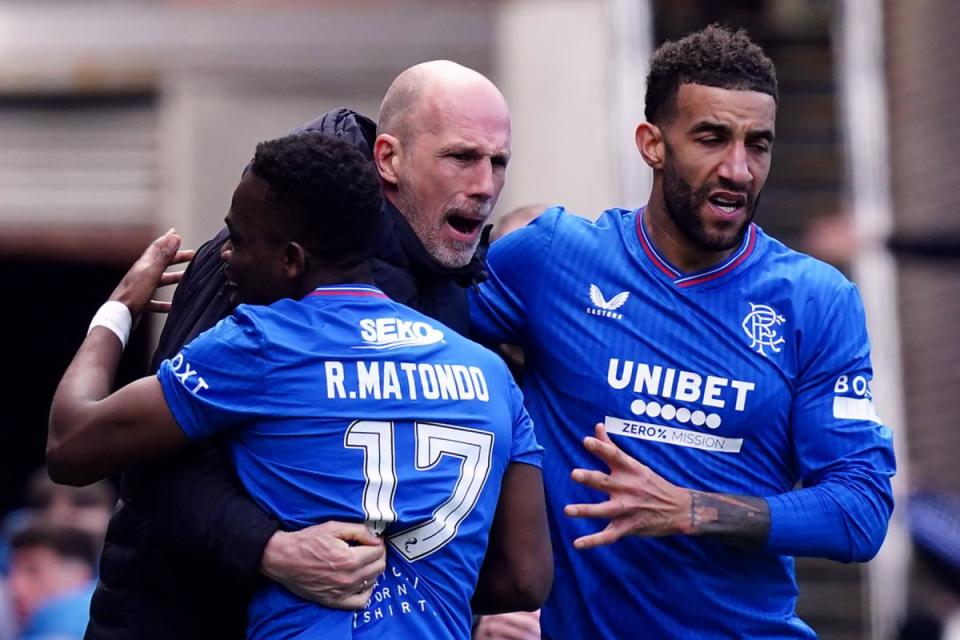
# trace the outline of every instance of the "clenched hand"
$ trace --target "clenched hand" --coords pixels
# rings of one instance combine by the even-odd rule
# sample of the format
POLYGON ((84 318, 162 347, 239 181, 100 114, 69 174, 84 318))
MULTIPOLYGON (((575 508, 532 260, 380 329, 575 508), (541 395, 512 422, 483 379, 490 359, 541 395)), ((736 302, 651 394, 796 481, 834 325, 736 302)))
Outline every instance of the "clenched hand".
POLYGON ((385 570, 385 546, 381 538, 375 535, 363 524, 331 521, 293 532, 277 531, 268 542, 261 561, 261 573, 282 584, 298 596, 332 608, 351 610, 360 609, 369 600, 377 578, 385 570))

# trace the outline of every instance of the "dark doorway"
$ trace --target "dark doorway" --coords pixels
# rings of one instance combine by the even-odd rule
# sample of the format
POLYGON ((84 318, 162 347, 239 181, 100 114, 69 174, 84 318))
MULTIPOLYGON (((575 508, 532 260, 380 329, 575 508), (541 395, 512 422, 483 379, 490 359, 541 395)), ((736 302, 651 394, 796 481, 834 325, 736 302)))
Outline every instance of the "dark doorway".
MULTIPOLYGON (((2 403, 5 418, 0 439, 0 515, 21 506, 23 484, 28 475, 43 463, 49 407, 56 385, 86 333, 89 322, 99 305, 106 300, 128 267, 46 258, 0 258, 0 296, 3 312, 0 316, 0 335, 4 336, 3 351, 2 403)), ((149 344, 147 322, 134 331, 122 361, 118 384, 146 374, 149 344)))

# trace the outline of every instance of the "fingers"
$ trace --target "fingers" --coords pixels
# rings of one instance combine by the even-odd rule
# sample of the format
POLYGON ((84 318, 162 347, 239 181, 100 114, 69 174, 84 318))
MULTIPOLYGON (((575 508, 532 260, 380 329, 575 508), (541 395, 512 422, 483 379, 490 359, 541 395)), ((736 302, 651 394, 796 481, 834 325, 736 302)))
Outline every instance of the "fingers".
POLYGON ((579 550, 591 549, 600 546, 611 544, 617 541, 622 537, 623 533, 611 524, 601 532, 581 537, 574 540, 574 547, 579 550))
POLYGON ((181 240, 180 236, 176 234, 175 229, 171 228, 161 236, 154 240, 144 253, 144 257, 146 257, 161 261, 168 265, 172 264, 177 255, 181 240))
POLYGON ((540 636, 539 612, 516 612, 482 617, 475 630, 473 637, 477 640, 539 640, 540 636))
POLYGON ((369 528, 364 524, 358 523, 348 523, 331 521, 326 523, 331 529, 332 534, 343 540, 353 542, 362 545, 378 546, 383 547, 383 539, 371 532, 369 528))
POLYGON ((605 425, 602 423, 597 423, 595 426, 595 434, 596 438, 604 442, 612 445, 616 447, 610 438, 605 429, 605 425))
POLYGON ((571 478, 580 484, 609 493, 610 485, 610 476, 600 471, 581 469, 575 469, 571 474, 571 478))
POLYGON ((382 575, 386 568, 385 555, 385 549, 366 546, 357 546, 350 549, 354 561, 362 565, 354 572, 351 582, 338 589, 342 594, 336 597, 327 596, 320 601, 324 605, 339 609, 354 610, 362 607, 367 603, 376 587, 378 578, 382 575), (372 553, 379 553, 378 558, 371 562, 367 556, 372 553))
POLYGON ((161 275, 158 287, 166 286, 178 283, 182 278, 183 271, 177 271, 173 272, 166 272, 161 275))
POLYGON ((576 504, 566 505, 563 512, 569 517, 592 518, 599 518, 611 520, 622 515, 626 510, 622 500, 610 500, 601 503, 587 504, 576 504))
POLYGON ((359 579, 368 579, 372 576, 377 576, 384 570, 386 557, 385 546, 356 546, 350 548, 351 558, 350 564, 359 572, 359 579))
POLYGON ((177 251, 171 264, 180 264, 188 262, 194 258, 196 251, 191 249, 192 250, 181 250, 177 251))
POLYGON ((184 271, 178 271, 166 272, 162 274, 160 279, 159 286, 165 286, 178 283, 182 280, 183 275, 184 271))
MULTIPOLYGON (((171 306, 171 301, 152 299, 148 301, 144 310, 157 313, 169 313, 171 306)), ((161 287, 179 283, 183 276, 184 271, 177 271, 175 272, 168 272, 161 275, 160 280, 157 286, 161 287)))
POLYGON ((366 604, 369 600, 376 586, 376 582, 374 578, 363 583, 367 586, 361 588, 354 599, 359 603, 353 608, 359 608, 366 604))
POLYGON ((599 439, 589 436, 583 439, 583 444, 587 451, 596 456, 605 462, 612 468, 620 463, 620 449, 611 442, 605 442, 599 439))
POLYGON ((366 588, 356 593, 333 599, 325 599, 322 603, 323 605, 334 609, 347 610, 356 610, 362 608, 369 600, 375 587, 375 583, 370 582, 366 588))
POLYGON ((161 236, 154 240, 144 253, 143 257, 148 259, 152 262, 159 262, 165 265, 164 267, 189 262, 195 255, 195 250, 179 250, 181 239, 174 229, 172 228, 161 236))

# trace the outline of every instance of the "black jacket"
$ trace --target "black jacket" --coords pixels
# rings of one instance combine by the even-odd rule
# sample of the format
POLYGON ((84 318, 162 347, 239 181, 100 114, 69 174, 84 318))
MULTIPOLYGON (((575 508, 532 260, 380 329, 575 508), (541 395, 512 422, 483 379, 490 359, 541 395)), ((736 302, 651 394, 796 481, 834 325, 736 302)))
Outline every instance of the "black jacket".
MULTIPOLYGON (((252 587, 256 586, 260 558, 266 542, 279 524, 256 506, 243 489, 224 453, 216 446, 196 446, 170 460, 125 474, 122 483, 123 505, 111 520, 101 561, 101 577, 91 605, 91 621, 85 637, 91 640, 139 639, 244 638, 247 605, 252 587)), ((423 312, 464 335, 469 331, 465 287, 483 278, 481 250, 468 267, 454 270, 442 268, 429 256, 403 216, 386 201, 384 244, 374 262, 374 282, 390 297, 423 312)), ((228 236, 225 228, 200 248, 178 288, 152 364, 154 370, 184 345, 231 311, 219 253, 228 236)), ((349 110, 338 108, 298 130, 317 130, 351 140, 370 157, 375 130, 373 122, 349 110)))

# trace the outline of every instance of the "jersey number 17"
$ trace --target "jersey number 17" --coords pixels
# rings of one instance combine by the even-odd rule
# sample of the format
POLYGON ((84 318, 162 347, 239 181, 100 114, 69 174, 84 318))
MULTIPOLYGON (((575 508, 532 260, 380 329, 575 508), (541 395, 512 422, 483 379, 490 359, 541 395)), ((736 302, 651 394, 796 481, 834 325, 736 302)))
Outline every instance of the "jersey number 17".
MULTIPOLYGON (((460 524, 473 509, 490 473, 494 437, 493 433, 456 426, 424 422, 415 422, 415 462, 417 471, 427 471, 435 467, 444 455, 461 458, 459 475, 449 498, 435 509, 430 520, 389 536, 387 542, 409 561, 419 560, 440 549, 455 537, 460 524)), ((389 421, 362 420, 352 423, 345 432, 344 447, 363 449, 365 485, 362 498, 366 522, 374 533, 381 534, 398 518, 393 505, 397 487, 395 460, 394 425, 389 421)))

